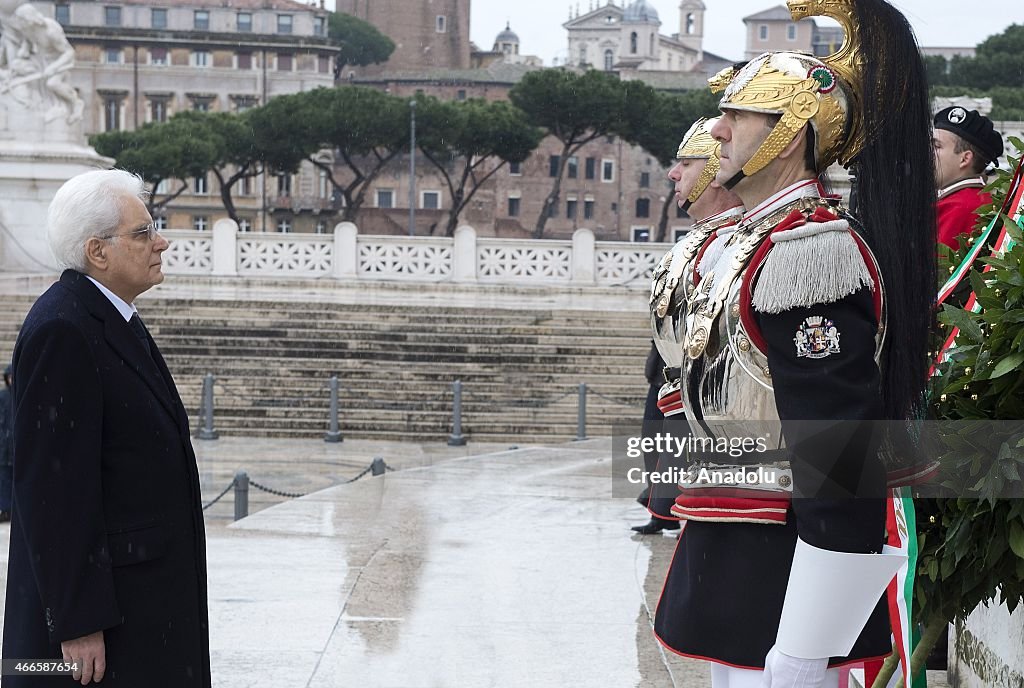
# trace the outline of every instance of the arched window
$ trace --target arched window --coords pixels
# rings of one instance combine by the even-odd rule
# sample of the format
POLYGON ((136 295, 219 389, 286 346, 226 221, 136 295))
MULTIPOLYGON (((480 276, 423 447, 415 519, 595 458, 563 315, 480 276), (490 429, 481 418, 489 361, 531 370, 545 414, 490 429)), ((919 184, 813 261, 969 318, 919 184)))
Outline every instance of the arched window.
POLYGON ((587 58, 587 45, 582 43, 579 47, 579 65, 586 65, 588 61, 587 58))
POLYGON ((611 49, 607 49, 604 53, 604 71, 612 71, 614 63, 614 54, 611 49))
POLYGON ((649 53, 647 54, 654 55, 655 53, 655 36, 652 32, 649 39, 649 53))
POLYGON ((636 54, 638 51, 638 36, 636 32, 632 32, 630 38, 630 50, 631 54, 636 54))
POLYGON ((686 34, 690 35, 694 34, 695 30, 695 18, 693 13, 688 13, 686 17, 686 34))

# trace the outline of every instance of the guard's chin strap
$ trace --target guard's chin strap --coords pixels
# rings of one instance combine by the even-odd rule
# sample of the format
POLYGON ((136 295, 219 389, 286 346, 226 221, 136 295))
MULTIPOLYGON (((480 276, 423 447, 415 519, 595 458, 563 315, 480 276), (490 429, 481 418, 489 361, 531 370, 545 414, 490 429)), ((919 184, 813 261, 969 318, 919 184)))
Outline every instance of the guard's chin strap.
POLYGON ((691 202, 688 198, 687 200, 685 200, 681 207, 682 211, 688 213, 689 210, 692 205, 692 200, 691 202))
POLYGON ((746 177, 746 175, 742 169, 739 171, 722 186, 727 190, 732 190, 740 181, 746 177))

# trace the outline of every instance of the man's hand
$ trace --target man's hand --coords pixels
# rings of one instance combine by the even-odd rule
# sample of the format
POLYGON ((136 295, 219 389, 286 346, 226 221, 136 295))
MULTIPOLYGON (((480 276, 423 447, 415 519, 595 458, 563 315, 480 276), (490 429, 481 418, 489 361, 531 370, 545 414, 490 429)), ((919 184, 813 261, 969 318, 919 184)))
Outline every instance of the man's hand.
POLYGON ((762 681, 761 688, 823 688, 829 658, 815 659, 799 659, 785 654, 773 647, 767 655, 762 681))
POLYGON ((89 635, 60 643, 64 662, 77 662, 80 669, 73 674, 73 678, 84 686, 92 681, 98 683, 103 677, 106 669, 105 660, 105 648, 103 631, 98 631, 89 635))

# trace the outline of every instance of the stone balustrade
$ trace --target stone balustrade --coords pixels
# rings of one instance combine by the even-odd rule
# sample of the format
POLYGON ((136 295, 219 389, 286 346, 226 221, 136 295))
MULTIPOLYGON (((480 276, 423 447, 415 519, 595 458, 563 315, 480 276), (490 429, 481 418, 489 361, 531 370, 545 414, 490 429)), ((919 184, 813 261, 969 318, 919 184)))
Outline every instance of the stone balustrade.
POLYGON ((440 282, 520 284, 559 284, 571 286, 626 286, 646 289, 653 268, 671 245, 596 241, 592 230, 577 229, 571 240, 527 240, 478 237, 473 226, 460 226, 452 238, 361 235, 354 224, 347 222, 337 224, 332 235, 240 233, 235 222, 224 218, 215 224, 212 232, 173 230, 164 232, 171 245, 164 255, 164 270, 169 274, 260 277, 332 278, 342 280, 396 280, 440 282))

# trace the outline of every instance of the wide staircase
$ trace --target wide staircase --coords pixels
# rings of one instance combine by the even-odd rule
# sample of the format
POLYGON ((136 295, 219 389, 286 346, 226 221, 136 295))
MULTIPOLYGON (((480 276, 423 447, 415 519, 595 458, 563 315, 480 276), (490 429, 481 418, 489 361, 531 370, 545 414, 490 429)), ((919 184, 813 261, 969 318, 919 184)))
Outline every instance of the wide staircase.
MULTIPOLYGON (((340 385, 340 429, 344 437, 430 441, 444 440, 452 431, 452 381, 462 380, 463 434, 471 441, 561 442, 577 436, 578 384, 587 383, 586 419, 588 436, 611 434, 613 423, 635 423, 641 419, 646 386, 642 371, 650 340, 643 312, 608 311, 507 309, 429 306, 377 306, 337 303, 296 303, 143 297, 145 320, 165 356, 196 430, 199 426, 202 379, 209 372, 215 376, 214 426, 223 435, 319 437, 328 429, 329 378, 337 374, 340 385)), ((34 296, 4 296, 5 306, 0 315, 0 360, 9 361, 17 332, 34 296)))

